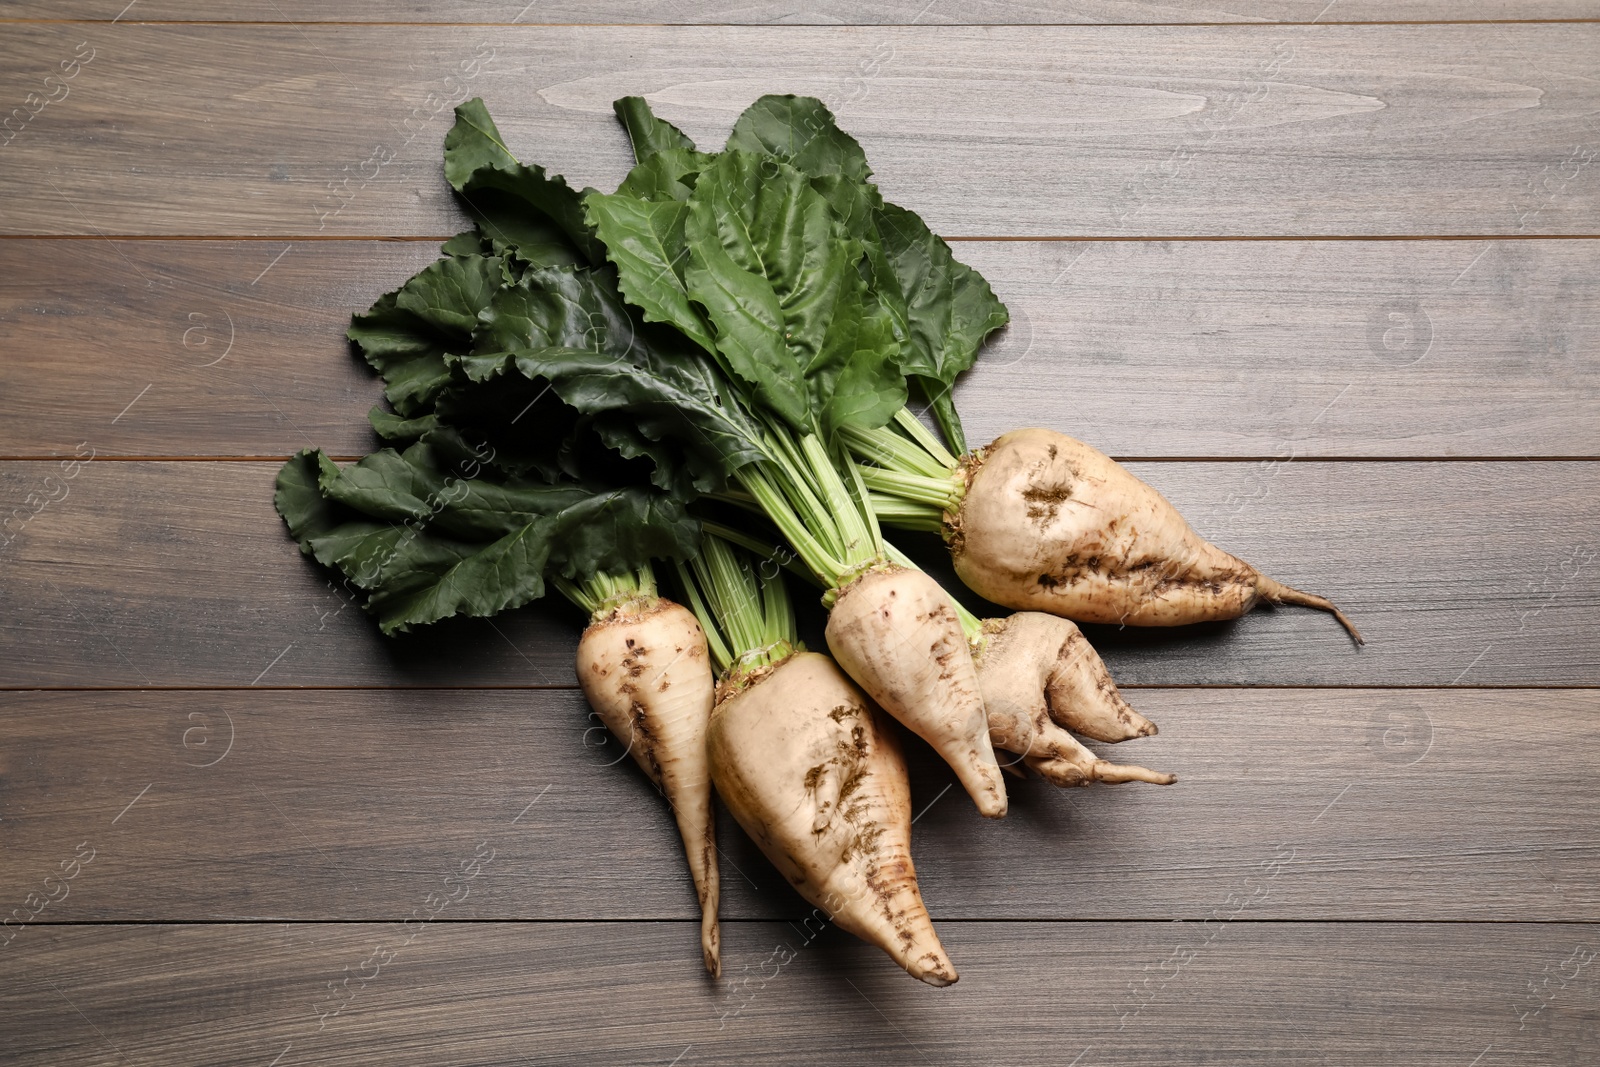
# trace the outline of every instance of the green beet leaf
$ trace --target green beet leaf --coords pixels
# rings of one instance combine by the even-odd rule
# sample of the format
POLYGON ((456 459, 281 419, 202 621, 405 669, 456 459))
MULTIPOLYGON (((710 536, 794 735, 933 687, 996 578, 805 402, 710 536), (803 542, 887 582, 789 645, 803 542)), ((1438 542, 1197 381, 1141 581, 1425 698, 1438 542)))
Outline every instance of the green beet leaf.
POLYGON ((851 343, 841 351, 839 362, 826 373, 832 376, 812 392, 825 398, 822 416, 822 431, 828 437, 845 424, 869 430, 885 425, 907 403, 906 379, 897 367, 899 346, 889 314, 880 304, 867 305, 855 324, 851 343))
POLYGON ((369 423, 376 434, 385 441, 407 443, 417 440, 427 433, 439 429, 441 425, 439 415, 432 413, 412 419, 405 419, 393 413, 384 411, 381 407, 374 406, 368 413, 369 423))
POLYGON ((685 230, 690 205, 675 199, 649 201, 618 193, 610 195, 590 194, 585 205, 611 260, 618 270, 620 291, 629 302, 640 308, 645 320, 671 325, 710 353, 716 350, 708 324, 690 299, 684 276, 689 259, 685 230))
MULTIPOLYGON (((645 201, 688 200, 700 173, 715 160, 716 156, 685 149, 672 149, 648 156, 632 169, 617 189, 617 194, 645 201)), ((603 194, 591 193, 590 198, 603 194)))
POLYGON ((474 228, 460 233, 449 239, 441 245, 441 254, 448 256, 491 255, 495 253, 490 243, 484 239, 478 230, 474 228))
POLYGON ((491 241, 515 251, 523 260, 536 265, 603 263, 605 253, 583 213, 582 194, 571 189, 560 175, 549 175, 543 167, 522 165, 509 151, 481 99, 475 98, 456 107, 456 121, 444 141, 444 175, 482 231, 491 241))
POLYGON ((691 252, 685 278, 691 297, 705 308, 716 333, 716 349, 735 377, 750 386, 757 401, 799 432, 820 432, 821 413, 827 406, 827 377, 818 373, 842 362, 844 352, 853 351, 864 288, 857 266, 862 246, 848 237, 823 197, 800 171, 772 159, 740 151, 727 151, 702 175, 690 200, 685 235, 691 252))
POLYGON ((446 467, 428 444, 417 444, 400 454, 387 449, 342 470, 320 452, 302 452, 280 470, 275 503, 304 552, 341 572, 368 596, 366 606, 389 634, 454 615, 488 616, 543 596, 549 570, 571 577, 629 570, 654 557, 686 558, 697 549, 699 523, 687 516, 680 501, 641 486, 612 487, 570 482, 555 485, 497 476, 485 469, 470 479, 446 467))
POLYGON ((674 125, 655 116, 645 99, 636 95, 614 100, 613 110, 627 132, 637 161, 643 162, 652 155, 675 149, 695 150, 695 144, 674 125))
POLYGON ((593 428, 603 441, 626 457, 654 459, 658 468, 657 484, 683 495, 720 489, 735 470, 761 458, 758 427, 748 421, 717 367, 693 350, 640 345, 628 359, 589 350, 550 348, 514 354, 515 368, 527 378, 547 381, 564 402, 580 412, 596 417, 593 428))
POLYGON ((821 102, 809 97, 766 97, 755 102, 737 121, 728 147, 765 153, 807 173, 852 234, 863 239, 874 292, 894 326, 900 345, 900 366, 906 374, 916 378, 929 397, 937 418, 959 452, 965 448, 950 391, 957 376, 970 367, 988 333, 1007 324, 1008 312, 979 273, 956 260, 948 247, 915 213, 884 201, 867 179, 871 172, 858 142, 837 128, 833 115, 821 102))
POLYGON ((546 268, 529 271, 518 284, 501 289, 480 316, 475 352, 450 361, 469 382, 497 382, 496 389, 507 388, 501 376, 514 366, 523 379, 536 379, 551 387, 545 403, 563 404, 591 419, 587 425, 600 441, 629 459, 642 458, 654 465, 653 483, 685 495, 722 486, 733 471, 753 458, 748 429, 740 424, 714 364, 676 332, 645 323, 622 301, 615 270, 546 268))
POLYGON ((401 288, 380 298, 366 313, 355 315, 347 335, 384 381, 386 397, 402 417, 424 415, 441 389, 451 380, 447 356, 470 351, 478 316, 503 281, 502 262, 498 257, 470 255, 442 258, 409 279, 401 288))
POLYGON ((979 273, 955 259, 946 241, 932 233, 917 214, 887 202, 877 213, 877 228, 886 258, 905 298, 911 337, 902 357, 903 370, 919 377, 942 427, 958 453, 966 449, 950 393, 956 377, 970 367, 988 334, 1009 322, 1008 312, 979 273))
POLYGON ((810 97, 768 95, 758 99, 738 117, 726 145, 727 149, 772 156, 811 176, 837 175, 856 183, 865 182, 872 172, 859 142, 838 128, 833 115, 821 101, 810 97))
MULTIPOLYGON (((479 327, 474 345, 476 351, 489 353, 549 347, 582 348, 626 357, 638 342, 639 325, 620 295, 611 268, 598 270, 550 267, 530 270, 518 283, 500 288, 479 312, 479 327)), ((468 369, 469 376, 483 374, 483 369, 468 369)))

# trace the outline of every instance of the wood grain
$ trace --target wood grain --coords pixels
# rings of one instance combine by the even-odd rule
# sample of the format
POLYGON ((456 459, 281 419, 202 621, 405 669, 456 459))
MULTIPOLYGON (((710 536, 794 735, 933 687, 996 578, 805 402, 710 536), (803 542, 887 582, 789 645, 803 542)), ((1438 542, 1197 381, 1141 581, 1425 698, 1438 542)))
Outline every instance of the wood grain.
POLYGON ((1584 1064, 1600 1014, 1592 925, 1269 924, 1233 922, 1211 939, 1193 924, 945 924, 940 932, 963 977, 955 988, 938 992, 909 979, 879 952, 832 930, 807 941, 793 924, 732 924, 724 939, 730 979, 715 984, 702 973, 689 924, 442 924, 422 929, 409 947, 400 926, 128 926, 57 928, 7 953, 8 1000, 0 1031, 14 1064, 205 1063, 209 1065, 330 1064, 367 1060, 379 1048, 385 1064, 669 1064, 803 1063, 1079 1064, 1227 1063, 1246 1064, 1395 1062, 1424 1067, 1509 1067, 1526 1062, 1584 1064))
POLYGON ((608 108, 615 96, 642 92, 703 144, 720 144, 735 114, 762 92, 814 93, 836 104, 844 125, 861 139, 889 197, 922 213, 935 231, 950 236, 1596 234, 1600 229, 1600 187, 1592 179, 1600 82, 1592 77, 1600 24, 1285 27, 683 28, 15 24, 0 43, 0 99, 27 100, 30 92, 66 92, 11 134, 0 179, 1 232, 46 234, 365 235, 449 234, 459 218, 440 176, 439 151, 452 103, 473 94, 487 97, 510 146, 582 184, 613 186, 627 169, 627 150, 608 108), (57 90, 42 81, 84 41, 94 57, 57 90))
MULTIPOLYGON (((956 254, 982 271, 1010 307, 1014 324, 994 341, 957 391, 973 442, 1021 425, 1056 425, 1119 456, 1600 456, 1600 364, 1586 357, 1600 319, 1600 241, 1397 242, 1267 242, 961 242, 956 254)), ((414 242, 106 241, 0 240, 0 323, 10 354, 0 365, 0 456, 70 455, 81 440, 107 455, 282 455, 313 444, 353 456, 375 447, 364 417, 380 390, 343 338, 349 315, 433 259, 435 245, 414 242)))
MULTIPOLYGON (((1122 683, 1348 685, 1594 684, 1600 681, 1600 545, 1600 466, 1592 462, 1429 463, 1132 463, 1130 469, 1166 495, 1204 535, 1284 582, 1323 593, 1342 605, 1360 624, 1370 643, 1358 652, 1330 617, 1306 610, 1257 611, 1241 621, 1180 630, 1092 629, 1092 636, 1122 683)), ((275 463, 89 462, 64 482, 57 462, 0 463, 0 524, 13 533, 0 592, 0 685, 568 685, 580 615, 557 601, 487 620, 448 622, 396 640, 383 639, 324 573, 300 557, 271 507, 275 463)), ((903 544, 958 591, 937 540, 903 536, 903 544)))
MULTIPOLYGON (((485 843, 495 858, 448 914, 451 919, 686 920, 698 915, 668 807, 574 691, 425 691, 0 693, 0 905, 16 907, 85 842, 95 857, 35 921, 399 920, 485 843)), ((1150 689, 1131 696, 1162 728, 1157 738, 1102 750, 1180 774, 1173 788, 1101 786, 1064 792, 1038 780, 1008 781, 1012 813, 1000 823, 980 819, 931 749, 909 737, 919 879, 936 920, 1201 920, 1243 898, 1250 920, 1600 921, 1600 793, 1586 784, 1600 731, 1600 691, 1150 689)), ((723 811, 719 821, 725 919, 800 918, 809 910, 723 811)))
POLYGON ((1590 0, 1478 0, 1448 4, 1435 0, 1341 0, 1335 7, 1322 0, 1092 0, 1086 2, 1022 4, 992 0, 967 0, 960 4, 919 0, 872 0, 850 3, 833 0, 803 5, 737 0, 694 4, 619 2, 615 0, 545 0, 529 5, 520 0, 461 0, 446 6, 411 0, 316 2, 312 0, 275 0, 267 6, 250 0, 228 0, 207 4, 202 12, 174 0, 140 0, 136 11, 125 12, 108 0, 12 0, 7 17, 141 22, 204 21, 498 23, 528 25, 578 23, 655 24, 771 23, 832 25, 1111 24, 1156 24, 1276 22, 1307 23, 1569 19, 1600 17, 1600 7, 1590 0))

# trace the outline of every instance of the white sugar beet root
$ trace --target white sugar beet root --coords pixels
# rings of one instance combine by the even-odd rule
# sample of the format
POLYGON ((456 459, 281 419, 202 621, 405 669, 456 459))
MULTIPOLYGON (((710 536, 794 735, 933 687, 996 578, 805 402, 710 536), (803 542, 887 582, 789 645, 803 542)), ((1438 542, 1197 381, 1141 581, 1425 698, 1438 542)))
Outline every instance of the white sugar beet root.
POLYGON ((1024 429, 1005 434, 966 461, 966 491, 954 515, 948 515, 947 535, 956 572, 971 589, 996 603, 1016 609, 1044 611, 1083 622, 1153 626, 1171 626, 1237 618, 1261 603, 1304 605, 1332 613, 1359 644, 1362 639, 1353 624, 1327 599, 1287 587, 1199 537, 1166 499, 1098 450, 1052 430, 1024 429))
POLYGON ((593 618, 578 645, 577 670, 581 686, 592 707, 649 778, 662 790, 675 815, 702 912, 701 938, 705 967, 714 976, 720 976, 719 882, 706 736, 715 690, 704 634, 694 615, 679 605, 652 596, 627 602, 593 618))
POLYGON ((974 658, 994 747, 1017 754, 1025 765, 1058 786, 1079 786, 1095 781, 1172 784, 1177 776, 1102 760, 1076 740, 1069 730, 1102 742, 1115 742, 1156 734, 1156 726, 1123 700, 1102 660, 1076 626, 1068 620, 1037 612, 1021 612, 1005 619, 985 620, 974 658))
POLYGON ((815 653, 799 653, 732 685, 725 677, 721 690, 732 693, 718 702, 712 714, 707 745, 715 787, 738 822, 797 891, 843 929, 883 949, 912 976, 937 987, 951 985, 959 976, 941 946, 921 896, 910 851, 911 803, 906 766, 890 726, 829 658, 815 653))
POLYGON ((922 571, 891 565, 871 570, 846 586, 833 605, 825 632, 828 645, 839 666, 893 717, 926 741, 950 764, 983 816, 998 818, 1006 813, 1007 803, 1002 774, 990 741, 988 721, 969 646, 947 592, 922 571))

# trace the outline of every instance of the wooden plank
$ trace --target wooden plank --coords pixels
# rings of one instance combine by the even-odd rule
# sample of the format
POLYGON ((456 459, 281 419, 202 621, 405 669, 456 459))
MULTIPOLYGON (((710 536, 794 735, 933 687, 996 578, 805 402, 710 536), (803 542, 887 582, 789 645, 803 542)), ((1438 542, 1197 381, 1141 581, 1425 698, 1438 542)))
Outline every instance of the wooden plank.
POLYGON ((956 254, 986 274, 1015 317, 957 388, 969 439, 981 443, 1020 425, 1055 425, 1118 456, 1351 456, 1590 455, 1600 438, 1600 363, 1584 354, 1593 351, 1600 317, 1600 245, 1587 242, 1383 242, 1256 243, 962 242, 956 254))
MULTIPOLYGON (((1309 463, 1131 463, 1130 469, 1169 497, 1202 533, 1284 582, 1333 597, 1359 622, 1370 643, 1359 652, 1326 615, 1303 610, 1257 611, 1239 622, 1179 630, 1093 629, 1092 636, 1123 684, 1413 685, 1594 684, 1600 680, 1600 572, 1593 532, 1600 521, 1600 465, 1589 462, 1309 463)), ((568 684, 580 616, 561 602, 544 603, 488 621, 446 623, 397 640, 384 640, 319 569, 300 558, 271 508, 276 463, 91 461, 66 481, 57 463, 14 461, 0 465, 0 524, 12 535, 0 597, 0 686, 568 684)), ((903 543, 959 591, 936 540, 902 536, 903 543)))
POLYGON ((1 1035, 16 1065, 204 1062, 211 1065, 330 1064, 368 1060, 378 1048, 385 1064, 671 1064, 747 1064, 770 1048, 785 1063, 1127 1064, 1225 1062, 1243 1064, 1391 1062, 1443 1067, 1586 1063, 1599 1013, 1595 929, 1584 925, 1272 924, 1233 922, 1211 939, 1192 924, 945 924, 941 934, 963 977, 949 993, 916 984, 876 951, 832 930, 807 941, 793 924, 730 925, 726 936, 729 981, 704 977, 689 924, 444 924, 420 930, 412 944, 398 925, 61 927, 9 954, 1 1035))
MULTIPOLYGON (((1321 0, 1093 0, 1082 2, 1020 5, 989 0, 969 0, 961 4, 906 0, 826 1, 797 8, 791 4, 737 0, 695 4, 691 9, 673 3, 624 3, 613 0, 545 0, 529 6, 518 0, 462 0, 446 5, 400 0, 328 3, 311 0, 275 0, 269 6, 245 0, 225 0, 205 6, 204 21, 331 22, 510 23, 524 25, 580 23, 647 24, 816 24, 820 25, 1153 24, 1280 22, 1303 23, 1572 19, 1600 17, 1600 7, 1590 0, 1479 0, 1448 4, 1435 0, 1343 0, 1334 7, 1321 0)), ((196 21, 194 7, 171 0, 142 0, 134 12, 119 12, 119 4, 105 0, 13 0, 7 17, 146 22, 196 21)))
POLYGON ((1600 24, 1475 26, 690 28, 16 24, 0 43, 0 98, 31 100, 11 132, 0 188, 6 234, 448 235, 460 219, 440 175, 439 151, 452 103, 473 94, 487 97, 510 145, 580 184, 615 185, 629 156, 608 108, 614 97, 641 92, 703 144, 720 144, 735 114, 761 93, 780 89, 825 97, 865 147, 890 198, 922 212, 936 232, 952 236, 1593 234, 1600 231, 1600 187, 1592 179, 1600 82, 1593 78, 1600 24), (42 80, 78 53, 71 81, 42 80))
MULTIPOLYGON (((1600 455, 1600 363, 1585 357, 1600 319, 1600 241, 1394 242, 1280 242, 962 242, 956 252, 986 275, 1013 312, 1014 325, 994 341, 957 391, 972 440, 981 442, 1020 424, 1058 425, 1121 457, 1600 455)), ((81 440, 114 455, 281 455, 314 444, 351 456, 375 447, 364 416, 380 391, 343 339, 348 316, 434 258, 431 242, 84 241, 0 239, 0 318, 12 355, 0 364, 0 456, 70 455, 81 440)))
MULTIPOLYGON (((93 859, 33 921, 399 920, 479 847, 494 860, 448 913, 452 919, 685 920, 697 914, 673 823, 661 800, 572 691, 418 691, 0 693, 0 851, 0 902, 17 907, 79 849, 93 859)), ((1581 787, 1600 736, 1600 690, 1154 690, 1132 696, 1163 728, 1159 738, 1104 750, 1180 774, 1173 788, 1100 787, 1064 792, 1039 781, 1008 781, 1012 813, 999 824, 980 819, 927 746, 907 738, 917 812, 915 851, 924 895, 938 920, 1203 919, 1238 894, 1254 920, 1600 921, 1600 791, 1581 787)), ((719 827, 725 918, 800 918, 808 909, 724 812, 719 827)), ((5 929, 0 939, 48 937, 47 931, 5 929)), ((28 920, 38 900, 13 916, 28 920)))
POLYGON ((4 240, 0 242, 0 327, 9 333, 8 356, 0 368, 0 455, 71 455, 79 442, 89 440, 100 455, 285 455, 310 446, 326 447, 335 454, 365 454, 378 444, 365 422, 368 408, 381 401, 381 386, 344 339, 350 317, 438 256, 436 244, 408 242, 191 242, 4 240))

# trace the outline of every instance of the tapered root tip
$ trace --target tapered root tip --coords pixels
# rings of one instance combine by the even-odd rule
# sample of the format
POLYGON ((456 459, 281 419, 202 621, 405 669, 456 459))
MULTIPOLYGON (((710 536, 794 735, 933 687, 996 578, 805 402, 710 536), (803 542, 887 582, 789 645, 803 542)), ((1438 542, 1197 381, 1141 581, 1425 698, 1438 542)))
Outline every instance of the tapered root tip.
POLYGON ((1159 785, 1169 785, 1177 782, 1177 776, 1171 773, 1155 772, 1141 766, 1117 764, 1101 760, 1096 762, 1092 772, 1095 780, 1111 783, 1119 783, 1136 781, 1159 785))
POLYGON ((711 977, 719 979, 721 975, 720 946, 720 927, 715 919, 703 925, 702 936, 702 943, 704 963, 707 971, 711 977))
POLYGON ((1008 799, 998 764, 991 753, 989 765, 967 768, 954 766, 959 778, 982 816, 993 819, 1004 818, 1008 809, 1008 799))
POLYGON ((1358 646, 1364 646, 1365 642, 1359 631, 1347 616, 1326 598, 1298 590, 1261 575, 1258 579, 1257 586, 1259 594, 1273 604, 1284 604, 1310 607, 1330 613, 1344 628, 1358 646))
POLYGON ((991 797, 986 800, 979 799, 977 803, 978 811, 983 817, 991 819, 1000 819, 1005 817, 1008 811, 1008 803, 1005 797, 1000 797, 997 802, 991 797))
POLYGON ((959 975, 948 959, 941 955, 924 957, 911 962, 906 968, 907 972, 924 983, 940 988, 951 986, 958 981, 959 975))
POLYGON ((895 906, 903 909, 891 920, 883 908, 873 908, 866 914, 858 916, 860 923, 849 921, 845 913, 834 916, 840 926, 883 950, 911 976, 932 986, 943 987, 954 984, 958 978, 956 970, 944 949, 913 883, 909 888, 910 898, 901 897, 895 906))
POLYGON ((1120 736, 1097 737, 1093 734, 1086 734, 1097 740, 1115 742, 1153 736, 1159 733, 1157 725, 1130 707, 1126 707, 1118 717, 1119 722, 1124 728, 1120 736))
POLYGON ((1129 782, 1142 782, 1159 785, 1170 785, 1178 781, 1175 774, 1153 771, 1138 765, 1123 765, 1100 759, 1092 761, 1044 757, 1029 758, 1029 766, 1047 780, 1060 787, 1083 787, 1095 782, 1114 784, 1129 782))

